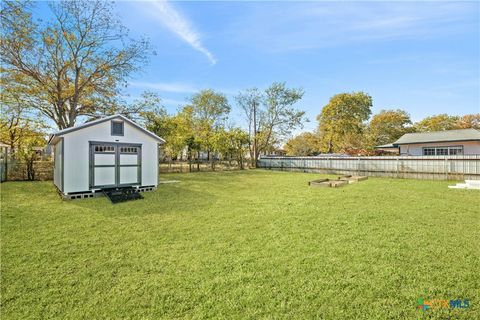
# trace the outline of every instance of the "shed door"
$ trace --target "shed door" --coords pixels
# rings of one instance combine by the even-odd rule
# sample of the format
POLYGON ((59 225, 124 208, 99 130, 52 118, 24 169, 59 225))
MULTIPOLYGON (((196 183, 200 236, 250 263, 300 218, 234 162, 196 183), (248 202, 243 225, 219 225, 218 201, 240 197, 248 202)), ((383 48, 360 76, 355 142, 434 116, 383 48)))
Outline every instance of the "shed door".
POLYGON ((116 168, 117 146, 113 144, 106 144, 97 144, 91 145, 90 156, 90 181, 91 187, 99 188, 117 187, 116 178, 116 168))
POLYGON ((96 143, 91 145, 90 150, 90 184, 91 188, 113 188, 141 184, 141 145, 105 143, 96 143))
POLYGON ((133 185, 137 185, 141 184, 141 146, 133 145, 119 145, 118 156, 118 186, 133 185))

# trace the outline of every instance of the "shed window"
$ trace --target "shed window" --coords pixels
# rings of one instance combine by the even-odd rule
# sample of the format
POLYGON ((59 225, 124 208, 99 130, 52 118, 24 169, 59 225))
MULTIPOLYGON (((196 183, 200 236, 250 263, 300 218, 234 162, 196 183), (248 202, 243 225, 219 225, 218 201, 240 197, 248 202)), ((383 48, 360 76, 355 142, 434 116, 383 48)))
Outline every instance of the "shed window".
POLYGON ((112 121, 112 127, 111 125, 112 131, 111 129, 111 134, 117 136, 123 136, 124 134, 124 123, 119 121, 112 121))
POLYGON ((138 152, 138 148, 136 147, 121 147, 120 150, 121 153, 131 153, 136 154, 138 152))
POLYGON ((95 152, 102 153, 111 153, 115 152, 114 146, 108 145, 95 145, 95 152))

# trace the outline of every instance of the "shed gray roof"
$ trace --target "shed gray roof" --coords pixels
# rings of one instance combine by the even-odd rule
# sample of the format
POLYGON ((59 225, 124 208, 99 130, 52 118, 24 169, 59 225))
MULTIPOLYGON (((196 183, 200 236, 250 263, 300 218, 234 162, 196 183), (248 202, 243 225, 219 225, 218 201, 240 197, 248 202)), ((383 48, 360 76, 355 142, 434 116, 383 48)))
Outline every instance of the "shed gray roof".
POLYGON ((480 131, 475 129, 462 129, 458 130, 451 130, 430 132, 414 133, 409 133, 404 135, 392 144, 395 146, 406 144, 426 143, 439 142, 444 142, 467 141, 480 141, 480 131))
POLYGON ((166 142, 164 139, 158 136, 152 132, 145 129, 133 121, 124 116, 119 114, 115 114, 107 117, 88 122, 82 124, 74 127, 64 129, 59 131, 52 134, 49 139, 48 144, 50 144, 55 137, 63 136, 63 135, 95 125, 101 123, 111 120, 116 119, 120 119, 129 123, 141 131, 157 140, 162 143, 166 142))

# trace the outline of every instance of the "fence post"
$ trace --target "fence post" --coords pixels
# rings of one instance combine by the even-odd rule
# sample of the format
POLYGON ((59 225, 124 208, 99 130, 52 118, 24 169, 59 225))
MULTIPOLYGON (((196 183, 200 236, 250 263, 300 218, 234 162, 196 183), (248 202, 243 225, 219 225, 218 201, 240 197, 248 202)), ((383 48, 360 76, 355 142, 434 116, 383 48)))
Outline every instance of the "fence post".
POLYGON ((396 160, 396 178, 399 178, 399 157, 397 157, 396 160))
POLYGON ((448 158, 449 157, 445 156, 445 179, 448 180, 448 167, 449 161, 448 163, 448 158))

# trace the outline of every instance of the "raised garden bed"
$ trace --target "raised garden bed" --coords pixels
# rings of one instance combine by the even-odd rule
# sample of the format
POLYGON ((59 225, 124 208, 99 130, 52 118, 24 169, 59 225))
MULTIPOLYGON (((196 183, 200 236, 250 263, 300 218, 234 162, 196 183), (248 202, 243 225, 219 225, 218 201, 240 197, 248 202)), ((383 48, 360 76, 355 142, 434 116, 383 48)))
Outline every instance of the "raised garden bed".
POLYGON ((347 184, 354 183, 360 181, 366 180, 369 178, 365 176, 341 176, 336 179, 321 179, 310 181, 308 182, 309 186, 316 187, 332 187, 334 188, 343 186, 347 184))

